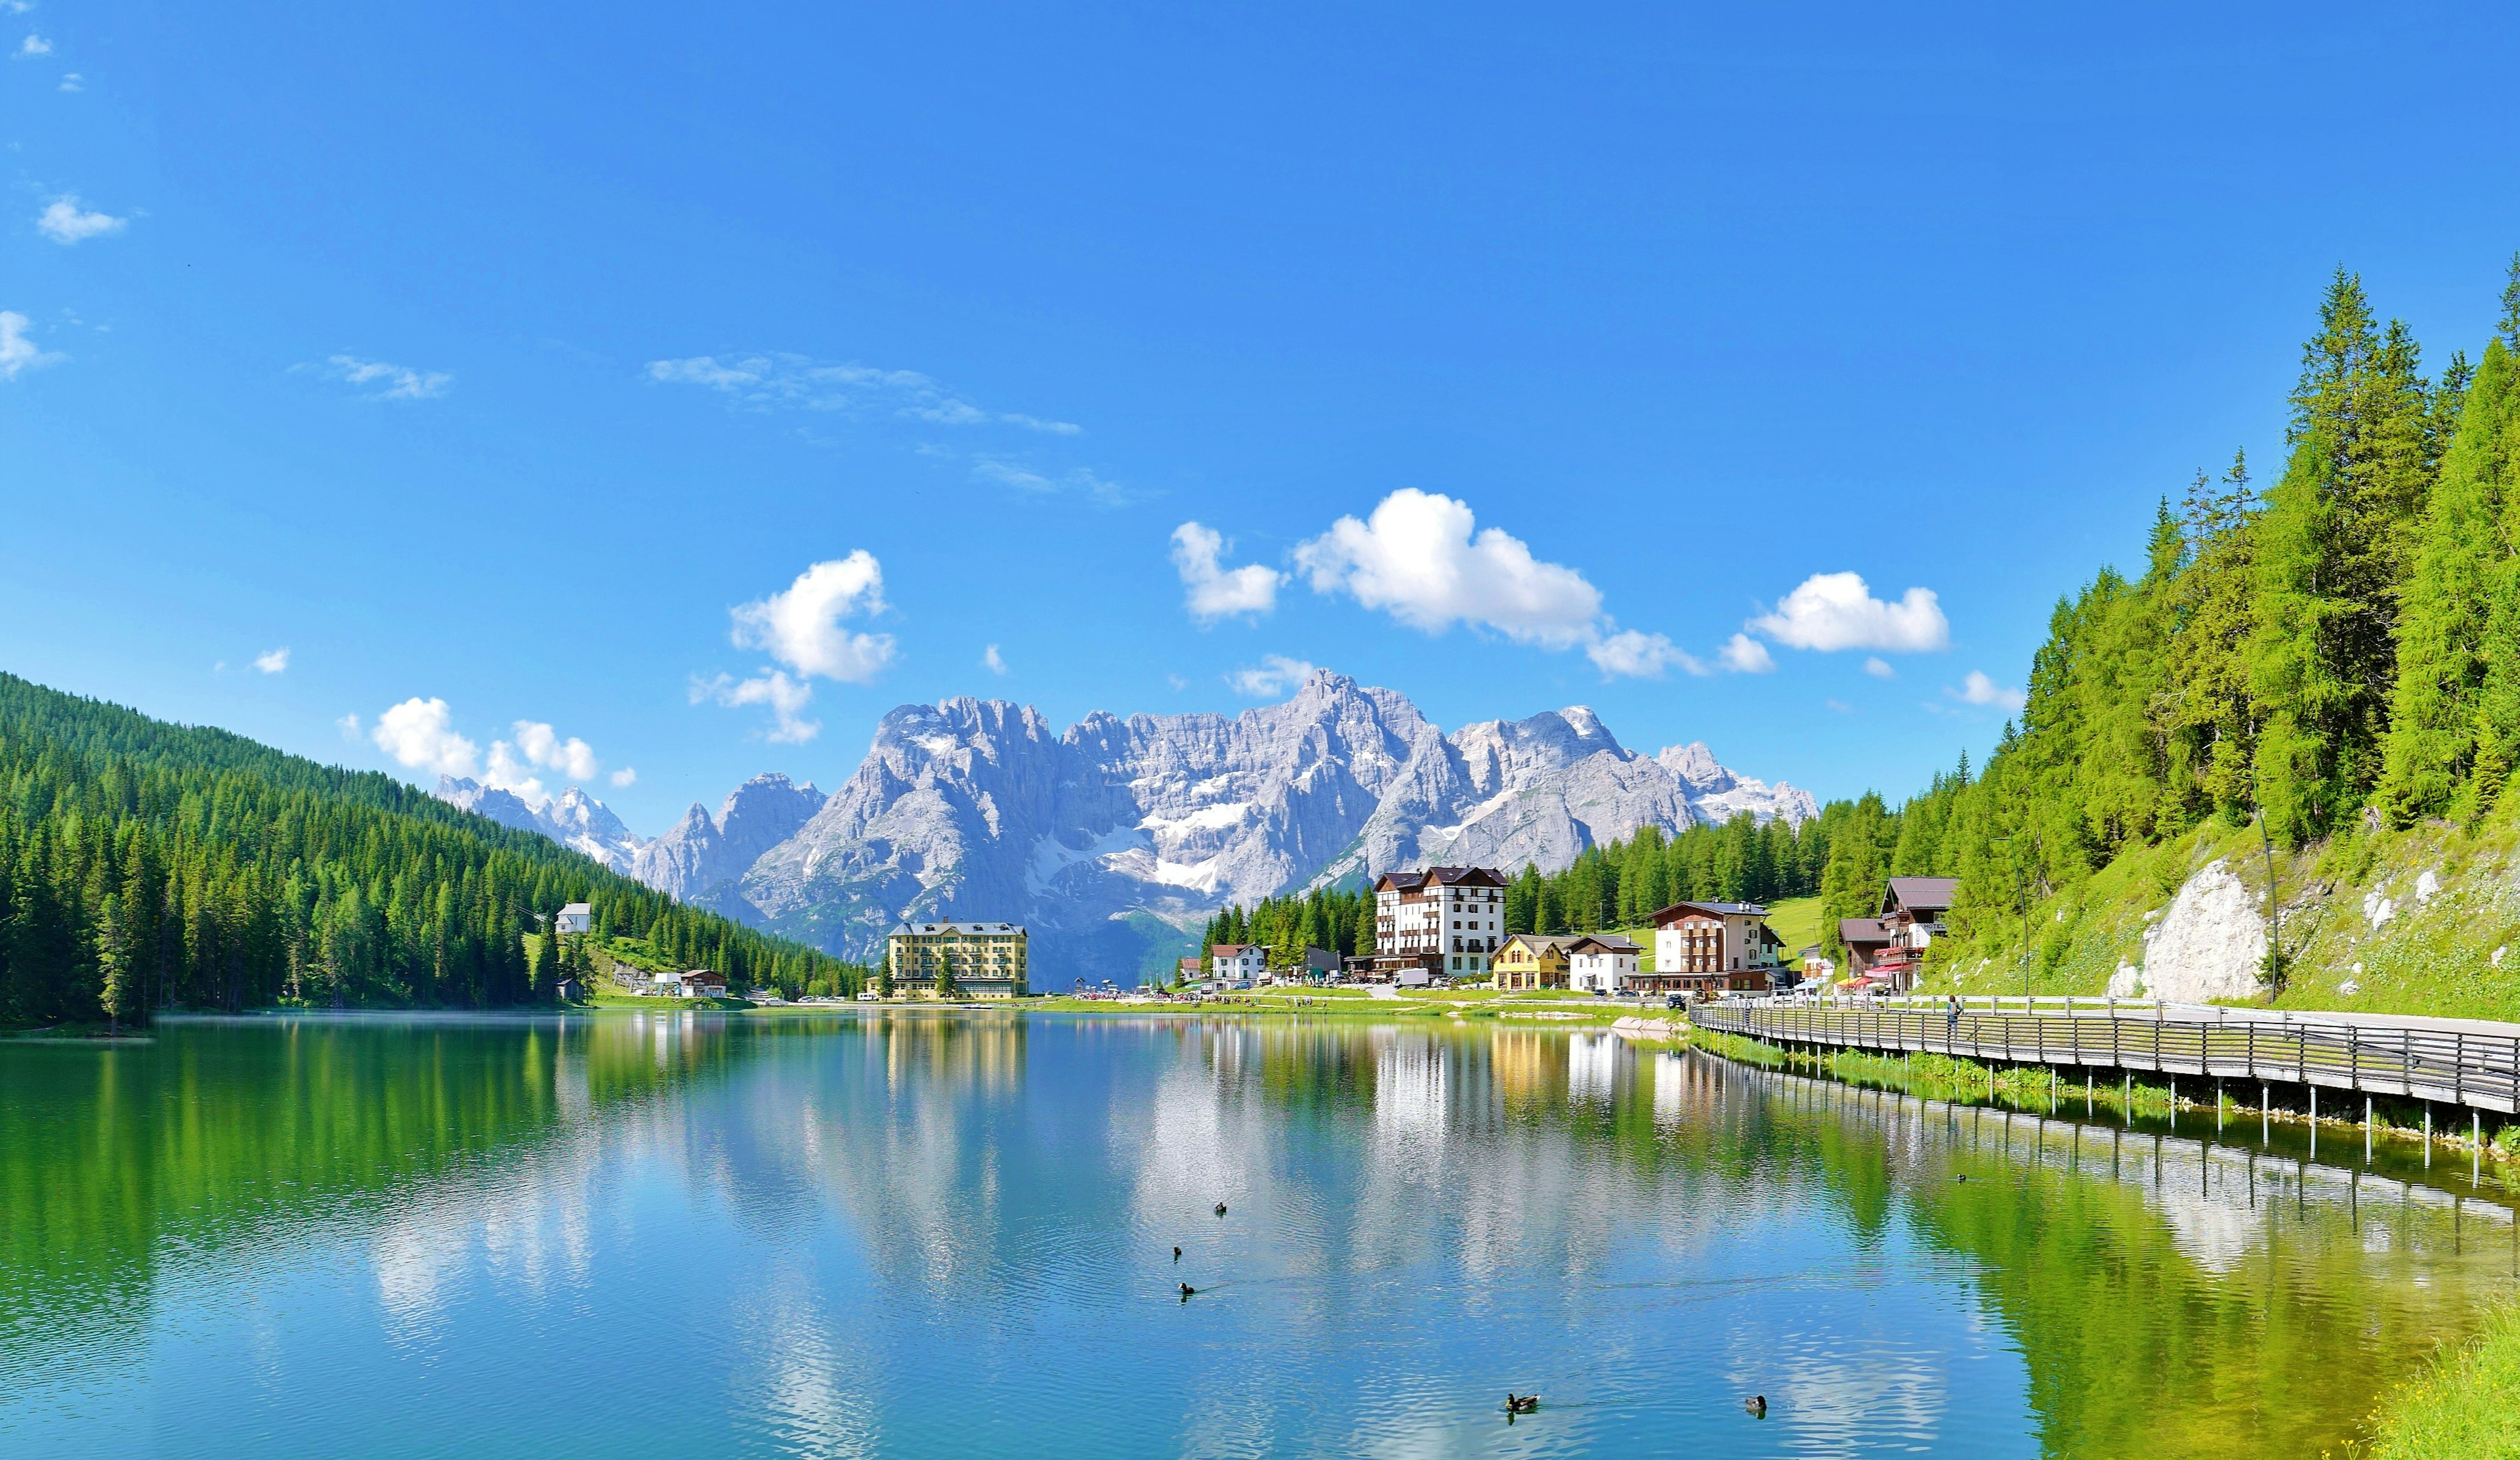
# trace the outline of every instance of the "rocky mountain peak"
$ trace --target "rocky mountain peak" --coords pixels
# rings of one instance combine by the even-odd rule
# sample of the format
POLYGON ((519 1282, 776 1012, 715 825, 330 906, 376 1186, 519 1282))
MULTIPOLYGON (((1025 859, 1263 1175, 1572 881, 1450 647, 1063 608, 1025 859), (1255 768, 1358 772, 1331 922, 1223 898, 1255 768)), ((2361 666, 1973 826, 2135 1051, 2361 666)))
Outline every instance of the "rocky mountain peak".
POLYGON ((901 707, 884 715, 858 769, 830 797, 766 776, 739 789, 716 819, 694 813, 645 852, 640 875, 654 885, 845 954, 872 956, 884 929, 905 916, 1017 918, 1032 927, 1038 983, 1056 984, 1071 974, 1116 975, 1171 953, 1197 922, 1221 905, 1431 860, 1561 868, 1585 847, 1654 824, 1669 832, 1740 813, 1798 820, 1813 810, 1803 793, 1733 777, 1700 745, 1646 758, 1625 749, 1588 706, 1468 725, 1448 737, 1401 694, 1319 669, 1282 702, 1232 714, 1089 714, 1059 733, 1033 707, 972 697, 901 707), (768 809, 762 832, 789 828, 774 845, 733 834, 756 795, 768 809))

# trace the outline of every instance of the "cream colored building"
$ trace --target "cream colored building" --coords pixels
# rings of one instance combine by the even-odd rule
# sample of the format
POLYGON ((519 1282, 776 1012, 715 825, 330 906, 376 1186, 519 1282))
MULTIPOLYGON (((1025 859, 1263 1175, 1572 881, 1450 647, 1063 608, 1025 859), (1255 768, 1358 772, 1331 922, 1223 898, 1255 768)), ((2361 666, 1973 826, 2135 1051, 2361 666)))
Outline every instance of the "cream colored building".
POLYGON ((904 922, 888 934, 886 958, 896 996, 934 995, 940 972, 949 972, 953 985, 966 997, 984 999, 1021 998, 1027 994, 1027 934, 1023 926, 997 922, 904 922))

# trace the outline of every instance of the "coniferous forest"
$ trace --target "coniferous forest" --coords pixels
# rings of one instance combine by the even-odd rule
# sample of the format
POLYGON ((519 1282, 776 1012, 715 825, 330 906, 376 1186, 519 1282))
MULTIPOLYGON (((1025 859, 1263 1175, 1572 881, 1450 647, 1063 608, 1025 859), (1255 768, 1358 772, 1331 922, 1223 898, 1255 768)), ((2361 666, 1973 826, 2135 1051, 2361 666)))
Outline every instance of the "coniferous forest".
POLYGON ((2262 491, 2241 458, 2217 477, 2201 472, 2178 505, 2161 502, 2138 576, 2106 570, 2057 604, 2030 673, 2025 707, 1976 780, 1949 805, 1942 861, 1963 879, 1950 957, 1993 947, 2023 905, 2065 891, 2123 854, 2170 841, 2213 818, 2238 828, 2258 821, 2275 848, 2436 817, 2470 822, 2500 804, 2520 744, 2520 494, 2512 490, 2520 413, 2513 376, 2520 340, 2520 256, 2502 291, 2499 325, 2474 361, 2457 349, 2432 374, 2403 321, 2379 322, 2360 278, 2339 270, 2304 352, 2279 472, 2262 491))
MULTIPOLYGON (((2520 753, 2520 255, 2504 282, 2498 326, 2474 359, 2457 348, 2433 372, 2402 320, 2381 321, 2357 275, 2338 271, 2304 350, 2278 474, 2263 487, 2243 455, 2159 501, 2138 573, 2107 569, 2058 602, 2029 671, 2025 707, 1976 776, 1966 758, 1894 810, 1876 794, 1829 804, 1805 827, 1696 826, 1668 839, 1655 829, 1586 851, 1563 873, 1523 869, 1508 895, 1508 929, 1548 933, 1633 926, 1669 901, 1822 896, 1824 940, 1836 952, 1836 919, 1875 912, 1885 877, 1951 874, 1962 884, 1938 962, 1991 951, 2030 905, 2071 890, 2123 854, 2160 844, 2207 822, 2262 827, 2272 845, 2294 850, 2342 831, 2484 817, 2501 803, 2520 753)), ((1207 940, 1292 943, 1314 926, 1339 931, 1351 952, 1371 918, 1315 894, 1229 910, 1210 925, 1207 940)))
POLYGON ((525 942, 539 921, 571 900, 593 903, 598 939, 636 938, 675 965, 714 967, 740 984, 855 989, 861 971, 804 947, 682 905, 550 841, 461 811, 387 776, 323 766, 216 729, 182 727, 0 674, 0 1025, 137 1023, 163 1009, 236 1010, 289 1000, 323 1006, 501 1007, 550 1001, 557 958, 528 959, 525 942))

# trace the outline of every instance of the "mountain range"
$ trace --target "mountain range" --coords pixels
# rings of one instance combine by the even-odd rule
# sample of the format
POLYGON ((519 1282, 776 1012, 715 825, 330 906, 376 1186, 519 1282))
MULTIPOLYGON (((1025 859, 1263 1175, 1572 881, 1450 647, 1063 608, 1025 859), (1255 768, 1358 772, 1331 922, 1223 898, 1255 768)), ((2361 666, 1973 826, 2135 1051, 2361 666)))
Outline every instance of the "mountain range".
POLYGON ((1030 926, 1036 987, 1161 966, 1219 906, 1434 862, 1561 869, 1586 847, 1654 825, 1669 833, 1742 813, 1799 823, 1819 809, 1808 792, 1734 775, 1700 743, 1643 755, 1627 749, 1583 706, 1442 732, 1403 695, 1319 670, 1285 703, 1237 714, 1090 715, 1060 733, 1031 707, 967 698, 897 707, 882 718, 864 762, 833 795, 772 773, 739 786, 713 814, 697 802, 664 836, 643 840, 576 787, 536 808, 512 793, 462 780, 441 780, 437 795, 508 825, 538 831, 680 898, 859 959, 876 954, 885 930, 904 917, 1013 918, 1030 926))

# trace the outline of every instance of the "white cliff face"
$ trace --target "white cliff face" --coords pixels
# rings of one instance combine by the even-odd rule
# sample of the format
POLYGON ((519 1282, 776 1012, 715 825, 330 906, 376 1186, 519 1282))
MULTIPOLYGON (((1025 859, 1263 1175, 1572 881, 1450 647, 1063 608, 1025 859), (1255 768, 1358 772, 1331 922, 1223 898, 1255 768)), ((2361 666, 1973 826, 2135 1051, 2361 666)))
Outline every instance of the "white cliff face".
POLYGON ((2179 1002, 2204 1002, 2219 998, 2245 999, 2259 992, 2259 973, 2268 949, 2265 922, 2259 911, 2259 900, 2220 857, 2200 869, 2182 886, 2168 909, 2144 934, 2145 953, 2139 980, 2126 978, 2133 970, 2123 969, 2110 985, 2110 993, 2121 996, 2120 978, 2146 997, 2179 1002))
MULTIPOLYGON (((1400 695, 1322 671, 1285 703, 1237 715, 1090 716, 1060 734, 1030 707, 966 699, 897 708, 885 717, 860 769, 793 832, 702 900, 742 917, 839 952, 866 957, 904 916, 1014 917, 1031 926, 1036 981, 1047 987, 1074 972, 1125 973, 1151 951, 1146 914, 1185 931, 1222 905, 1432 860, 1562 869, 1584 848, 1656 824, 1668 832, 1738 811, 1798 821, 1818 810, 1804 793, 1732 777, 1699 745, 1649 759, 1623 749, 1588 708, 1575 707, 1517 722, 1482 722, 1447 738, 1400 695)), ((696 809, 649 852, 640 876, 683 896, 707 819, 696 809)))

